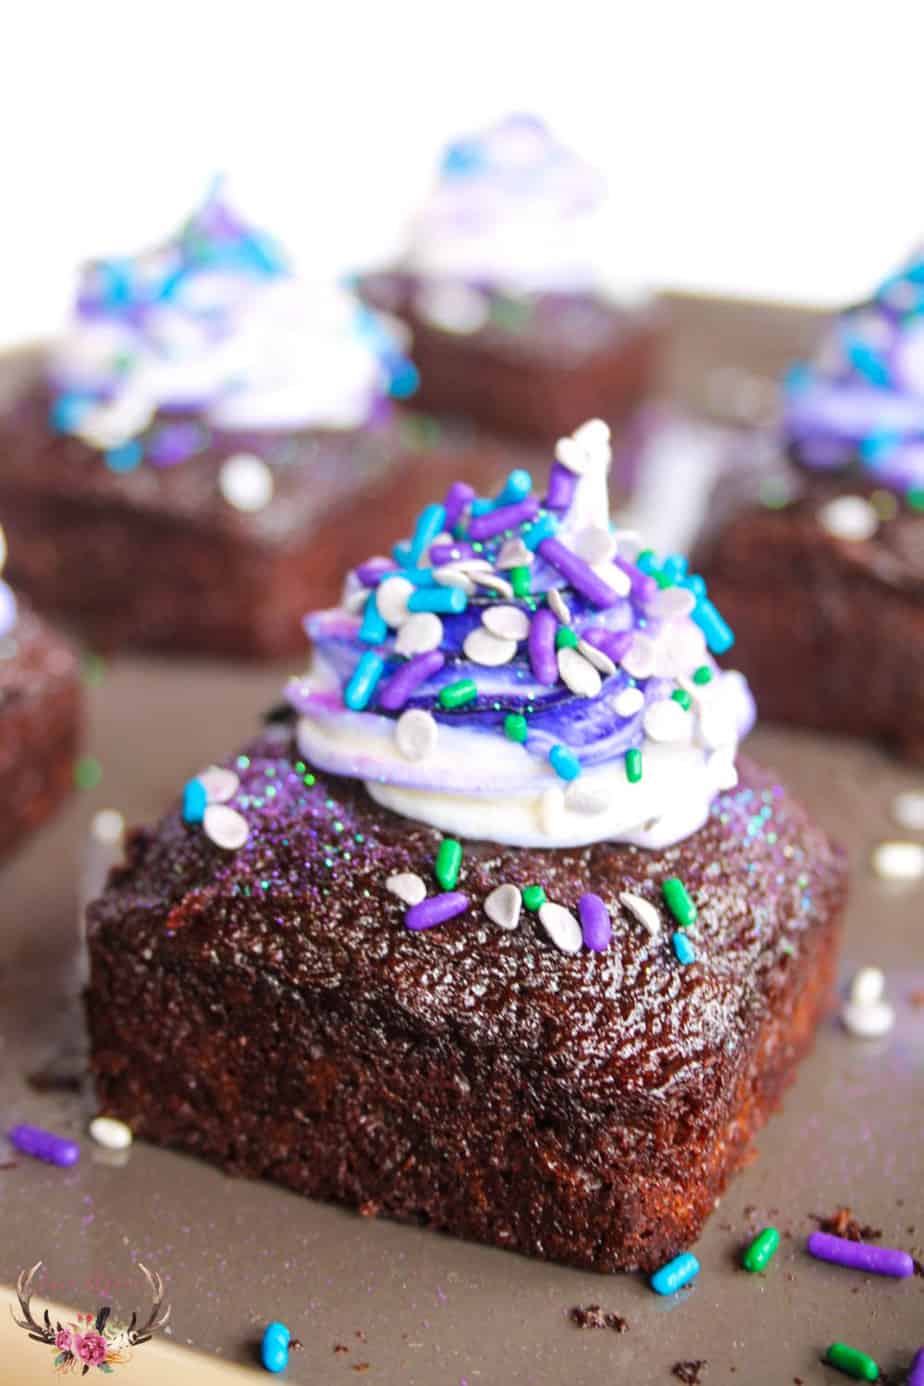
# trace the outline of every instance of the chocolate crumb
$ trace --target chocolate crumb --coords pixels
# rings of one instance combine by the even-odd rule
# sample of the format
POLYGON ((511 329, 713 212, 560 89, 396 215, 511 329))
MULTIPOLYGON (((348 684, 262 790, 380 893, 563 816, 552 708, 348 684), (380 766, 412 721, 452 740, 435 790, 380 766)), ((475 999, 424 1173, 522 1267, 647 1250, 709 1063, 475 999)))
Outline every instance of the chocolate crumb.
POLYGON ((827 1217, 811 1215, 822 1231, 852 1241, 875 1240, 882 1237, 882 1230, 859 1222, 849 1207, 838 1207, 833 1214, 827 1217))
POLYGON ((52 1093, 81 1093, 83 1078, 81 1073, 69 1069, 63 1070, 51 1066, 45 1069, 26 1075, 26 1083, 34 1091, 41 1094, 52 1093))
POLYGON ((583 1329, 588 1328, 595 1329, 609 1328, 618 1333, 622 1334, 628 1331, 629 1325, 626 1319, 610 1311, 604 1311, 599 1304, 592 1304, 583 1307, 575 1306, 570 1309, 569 1316, 576 1326, 583 1329))
POLYGON ((804 1386, 803 1378, 797 1376, 793 1378, 793 1386, 804 1386))
POLYGON ((370 1366, 370 1362, 361 1362, 359 1363, 353 1364, 352 1371, 360 1373, 369 1370, 370 1366))
POLYGON ((333 1350, 334 1354, 348 1353, 350 1349, 347 1345, 340 1343, 335 1343, 333 1350))
POLYGON ((303 1351, 304 1347, 302 1340, 295 1338, 291 1338, 289 1342, 289 1350, 295 1352, 303 1351))
POLYGON ((924 1265, 918 1258, 913 1258, 914 1275, 921 1278, 924 1278, 924 1265))
POLYGON ((912 1007, 916 1009, 924 1008, 924 987, 911 992, 909 996, 909 1001, 912 1007))
POLYGON ((707 1365, 706 1360, 690 1360, 676 1362, 671 1369, 673 1375, 687 1386, 699 1386, 702 1372, 707 1365))
POLYGON ((378 1215, 380 1206, 377 1202, 370 1200, 359 1205, 358 1210, 359 1215, 363 1217, 374 1217, 378 1215))

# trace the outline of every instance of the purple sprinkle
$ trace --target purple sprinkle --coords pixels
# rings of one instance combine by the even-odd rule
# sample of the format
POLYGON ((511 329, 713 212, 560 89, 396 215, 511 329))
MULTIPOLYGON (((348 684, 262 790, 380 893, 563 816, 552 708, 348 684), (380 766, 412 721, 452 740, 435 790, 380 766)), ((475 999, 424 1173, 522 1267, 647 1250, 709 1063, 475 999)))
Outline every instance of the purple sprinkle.
POLYGON ((856 1242, 817 1230, 808 1237, 807 1249, 813 1257, 844 1267, 896 1278, 907 1278, 914 1274, 914 1263, 911 1256, 903 1251, 862 1242, 856 1242))
POLYGON ((617 632, 601 626, 595 626, 588 628, 581 632, 581 638, 598 650, 607 655, 614 663, 618 664, 631 646, 634 638, 633 630, 617 632))
POLYGON ((390 559, 380 558, 373 558, 360 565, 355 569, 355 574, 362 584, 367 587, 376 586, 386 574, 397 570, 394 564, 390 559))
POLYGON ((447 530, 452 530, 458 522, 464 509, 475 497, 475 491, 469 484, 458 481, 449 486, 444 502, 445 516, 445 526, 447 530))
POLYGON ((405 919, 406 927, 412 931, 423 931, 439 925, 463 913, 469 906, 469 897, 462 892, 446 892, 428 898, 406 910, 405 919))
POLYGON ((482 541, 518 527, 522 524, 533 520, 540 510, 539 500, 531 495, 518 502, 489 511, 472 518, 469 525, 469 535, 473 540, 482 541))
POLYGON ((547 607, 542 607, 532 616, 528 637, 528 651, 533 674, 539 683, 552 687, 558 680, 558 670, 555 641, 558 624, 553 612, 547 607))
POLYGON ((380 707, 390 711, 400 710, 418 687, 442 668, 445 662, 444 655, 437 649, 411 657, 403 666, 382 685, 378 699, 380 707))
POLYGON ((572 502, 577 483, 576 475, 560 463, 554 462, 550 472, 548 490, 544 503, 547 509, 560 510, 567 510, 572 502))
POLYGON ((61 1167, 70 1167, 78 1162, 80 1155, 79 1144, 35 1126, 21 1124, 12 1128, 8 1135, 9 1142, 22 1153, 61 1167))
POLYGON ((916 1353, 911 1366, 909 1375, 907 1379, 906 1386, 924 1386, 924 1347, 921 1347, 916 1353))
POLYGON ((594 893, 584 893, 578 903, 578 912, 582 928, 583 940, 586 947, 593 951, 605 951, 609 946, 612 935, 612 927, 609 913, 602 899, 594 893))
POLYGON ((461 560, 474 557, 474 551, 470 544, 462 541, 438 541, 431 544, 429 552, 429 560, 433 566, 440 566, 461 560))
POLYGON ((617 557, 613 558, 612 562, 627 575, 630 580, 632 594, 639 601, 643 603, 650 601, 657 593, 658 587, 655 579, 627 561, 617 557))
POLYGON ((155 465, 163 467, 171 466, 184 461, 204 446, 204 432, 197 424, 179 422, 162 426, 146 442, 146 459, 155 465))
POLYGON ((605 609, 615 606, 621 599, 618 593, 608 584, 582 559, 556 538, 546 538, 539 545, 539 554, 579 592, 598 608, 605 609))

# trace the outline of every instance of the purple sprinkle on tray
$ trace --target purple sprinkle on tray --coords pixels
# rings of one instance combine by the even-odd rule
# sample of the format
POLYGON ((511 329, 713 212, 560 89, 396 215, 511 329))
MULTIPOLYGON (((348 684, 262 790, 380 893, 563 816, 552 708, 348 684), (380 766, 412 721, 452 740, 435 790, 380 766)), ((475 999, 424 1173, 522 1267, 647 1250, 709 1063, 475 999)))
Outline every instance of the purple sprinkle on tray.
POLYGON ((592 951, 605 951, 611 942, 612 934, 612 927, 609 913, 605 904, 599 896, 593 893, 584 893, 578 903, 578 912, 585 946, 592 951))
POLYGON ((463 893, 454 891, 432 896, 409 908, 405 915, 405 924, 410 931, 423 931, 437 926, 464 913, 469 908, 469 897, 463 893))
POLYGON ((464 509, 475 497, 475 490, 468 484, 457 480, 449 486, 444 502, 445 516, 445 525, 448 530, 452 530, 459 521, 464 509))
POLYGON ((396 711, 401 709, 417 688, 440 670, 445 662, 445 656, 438 650, 434 650, 412 657, 383 684, 379 693, 379 706, 389 711, 396 711))
POLYGON ((557 620, 550 608, 544 607, 536 611, 531 620, 528 638, 528 650, 531 666, 537 681, 544 685, 553 686, 558 680, 558 668, 556 656, 555 639, 558 626, 557 620))
POLYGON ((483 541, 513 529, 535 518, 540 508, 538 499, 531 495, 518 502, 489 511, 472 518, 468 528, 470 538, 476 541, 483 541))
POLYGON ((545 508, 555 510, 567 510, 572 503, 577 483, 576 475, 560 463, 554 462, 550 472, 548 490, 545 500, 545 508))
POLYGON ((61 1167, 71 1167, 79 1161, 80 1149, 78 1144, 44 1129, 26 1124, 21 1124, 12 1128, 8 1134, 9 1143, 21 1153, 61 1167))
POLYGON ((543 559, 564 576, 574 589, 586 597, 592 604, 601 609, 608 609, 621 601, 620 595, 583 560, 564 545, 559 539, 549 537, 541 541, 538 550, 543 559))
POLYGON ((807 1249, 813 1257, 843 1267, 896 1278, 907 1278, 914 1274, 914 1262, 912 1257, 904 1251, 846 1239, 821 1231, 814 1231, 808 1238, 807 1249))

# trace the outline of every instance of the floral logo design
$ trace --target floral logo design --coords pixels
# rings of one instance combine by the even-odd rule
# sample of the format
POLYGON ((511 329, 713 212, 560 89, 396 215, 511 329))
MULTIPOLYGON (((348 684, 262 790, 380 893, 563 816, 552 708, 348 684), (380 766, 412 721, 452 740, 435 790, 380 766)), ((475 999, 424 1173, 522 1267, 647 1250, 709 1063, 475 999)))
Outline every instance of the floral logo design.
POLYGON ((132 1350, 146 1342, 168 1322, 171 1306, 163 1307, 164 1286, 160 1276, 138 1263, 152 1293, 152 1306, 146 1321, 139 1326, 137 1311, 127 1325, 112 1321, 110 1306, 103 1306, 94 1314, 78 1314, 75 1322, 64 1325, 59 1321, 53 1323, 47 1308, 39 1322, 34 1318, 30 1307, 34 1280, 42 1264, 40 1260, 29 1272, 22 1271, 17 1282, 17 1295, 22 1317, 11 1311, 14 1322, 28 1333, 29 1338, 56 1350, 52 1366, 59 1373, 78 1372, 82 1377, 94 1368, 107 1373, 131 1360, 132 1350))

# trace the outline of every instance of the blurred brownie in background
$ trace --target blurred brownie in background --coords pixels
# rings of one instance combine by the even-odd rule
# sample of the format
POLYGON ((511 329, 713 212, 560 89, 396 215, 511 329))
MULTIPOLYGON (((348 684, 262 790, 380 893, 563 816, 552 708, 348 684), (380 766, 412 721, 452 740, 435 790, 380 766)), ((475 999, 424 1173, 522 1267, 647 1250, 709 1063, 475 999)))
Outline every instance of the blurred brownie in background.
POLYGON ((419 405, 432 413, 464 416, 487 429, 551 443, 592 415, 618 425, 650 387, 656 366, 659 326, 657 310, 635 290, 629 298, 608 291, 598 270, 605 189, 601 176, 561 144, 534 117, 512 116, 483 133, 457 141, 446 151, 435 192, 412 224, 406 251, 394 268, 362 277, 358 290, 371 306, 401 318, 412 331, 411 355, 420 373, 419 405))
POLYGON ((413 394, 417 373, 402 351, 400 325, 388 323, 337 284, 308 284, 297 278, 273 240, 236 216, 217 187, 171 241, 134 258, 93 262, 83 273, 70 330, 48 349, 11 354, 0 369, 0 508, 16 538, 10 576, 41 608, 61 613, 101 650, 129 646, 236 656, 280 656, 302 647, 301 615, 309 604, 334 599, 342 567, 367 553, 372 534, 401 533, 419 506, 415 488, 429 495, 442 464, 481 487, 496 483, 503 460, 488 445, 471 454, 456 442, 436 450, 393 411, 391 400, 413 394))
MULTIPOLYGON (((81 719, 80 680, 76 656, 64 639, 41 621, 27 605, 17 600, 9 586, 0 579, 0 800, 4 805, 0 818, 0 857, 4 857, 29 832, 50 817, 71 787, 81 719)), ((0 529, 0 572, 5 557, 5 540, 0 529)))

